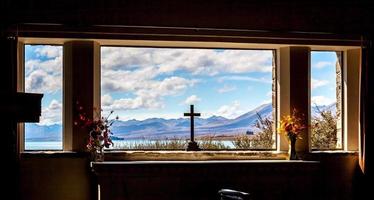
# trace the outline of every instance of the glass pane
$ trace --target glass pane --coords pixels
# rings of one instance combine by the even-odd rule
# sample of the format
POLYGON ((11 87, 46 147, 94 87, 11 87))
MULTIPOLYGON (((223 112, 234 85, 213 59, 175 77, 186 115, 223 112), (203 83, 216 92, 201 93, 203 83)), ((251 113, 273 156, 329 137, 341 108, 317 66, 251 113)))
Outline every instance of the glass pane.
POLYGON ((311 136, 312 148, 316 150, 330 150, 342 148, 342 81, 341 58, 341 52, 325 51, 313 51, 311 55, 311 114, 312 112, 311 121, 311 136))
POLYGON ((190 118, 183 115, 189 111, 191 103, 195 106, 195 111, 201 113, 201 117, 195 117, 195 138, 201 149, 270 149, 275 148, 272 96, 276 94, 272 90, 273 76, 273 50, 196 49, 176 48, 108 47, 101 47, 101 103, 104 117, 112 110, 120 117, 111 128, 113 135, 115 149, 185 149, 190 136, 190 118), (260 118, 262 123, 258 123, 260 118))
POLYGON ((43 93, 44 95, 42 101, 42 113, 39 123, 25 123, 25 150, 62 150, 62 46, 40 45, 25 45, 25 92, 34 93, 43 93))

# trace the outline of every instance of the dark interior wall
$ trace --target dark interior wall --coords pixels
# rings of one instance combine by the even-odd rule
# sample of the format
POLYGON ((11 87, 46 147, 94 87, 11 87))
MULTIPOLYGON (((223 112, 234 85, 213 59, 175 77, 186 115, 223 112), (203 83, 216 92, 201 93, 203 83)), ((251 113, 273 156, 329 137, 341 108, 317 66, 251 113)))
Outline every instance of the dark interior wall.
POLYGON ((358 158, 357 154, 344 153, 340 154, 334 153, 313 153, 315 154, 310 154, 308 159, 313 160, 319 160, 321 163, 322 172, 321 175, 321 180, 322 194, 321 199, 327 199, 331 200, 336 199, 360 199, 359 195, 364 193, 364 189, 363 191, 362 188, 358 188, 358 182, 363 182, 360 179, 362 174, 358 164, 358 158))
POLYGON ((20 199, 31 200, 48 200, 52 199, 57 200, 87 200, 94 199, 94 197, 91 193, 91 176, 89 165, 89 163, 86 158, 73 155, 61 155, 57 156, 45 155, 25 155, 21 158, 20 167, 20 199))
POLYGON ((72 0, 56 0, 52 1, 46 0, 6 0, 2 3, 5 7, 2 18, 9 24, 26 23, 45 23, 62 24, 72 27, 81 27, 93 25, 115 25, 148 26, 183 27, 208 28, 241 29, 287 32, 292 31, 315 32, 350 33, 362 33, 369 30, 374 30, 372 25, 373 19, 372 12, 373 4, 368 1, 358 0, 354 1, 338 0, 325 1, 321 0, 296 1, 292 0, 279 1, 275 0, 207 0, 203 1, 197 0, 178 0, 174 1, 164 0, 82 0, 78 1, 72 0))
MULTIPOLYGON (((255 199, 304 199, 337 199, 341 200, 358 199, 353 196, 361 191, 356 187, 358 166, 358 157, 354 154, 325 154, 313 154, 309 159, 316 160, 321 160, 320 174, 314 170, 299 168, 285 168, 280 165, 274 164, 273 166, 257 164, 244 168, 239 165, 234 165, 232 169, 222 166, 196 168, 187 166, 163 168, 142 167, 138 169, 120 170, 113 170, 102 186, 102 191, 108 191, 108 197, 115 199, 115 194, 125 195, 127 199, 163 199, 215 199, 215 191, 221 187, 231 187, 251 192, 255 199), (289 190, 294 187, 295 191, 289 190)), ((57 157, 49 155, 40 156, 34 155, 25 155, 21 160, 21 199, 36 199, 40 200, 55 199, 90 200, 95 194, 95 187, 90 184, 92 173, 89 169, 87 160, 76 156, 63 156, 57 157)))

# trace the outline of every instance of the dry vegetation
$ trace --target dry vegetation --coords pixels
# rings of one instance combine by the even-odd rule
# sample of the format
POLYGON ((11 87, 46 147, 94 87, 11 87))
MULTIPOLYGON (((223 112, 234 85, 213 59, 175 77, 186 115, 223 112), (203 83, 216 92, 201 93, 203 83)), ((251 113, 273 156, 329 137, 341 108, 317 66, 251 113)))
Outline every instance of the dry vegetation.
POLYGON ((138 149, 149 150, 153 149, 168 150, 185 149, 187 146, 188 140, 178 139, 174 138, 176 139, 160 140, 146 140, 139 142, 129 143, 125 145, 126 144, 118 144, 114 143, 114 149, 138 149))
POLYGON ((240 149, 254 149, 263 150, 272 149, 274 146, 273 130, 274 124, 273 120, 268 118, 264 118, 258 113, 257 112, 258 119, 256 122, 255 127, 256 127, 260 130, 257 134, 248 136, 249 135, 243 135, 236 137, 235 141, 233 141, 235 148, 240 149))
POLYGON ((318 116, 312 118, 311 125, 312 126, 311 133, 311 139, 312 147, 315 149, 319 149, 323 150, 328 149, 336 149, 337 145, 337 116, 332 113, 332 111, 328 110, 320 110, 317 106, 318 116))
MULTIPOLYGON (((274 124, 273 120, 267 118, 263 118, 257 113, 258 119, 255 125, 260 131, 254 135, 245 135, 245 134, 233 136, 227 136, 223 137, 211 135, 203 136, 198 137, 196 141, 202 150, 219 150, 230 149, 230 146, 225 145, 224 141, 231 141, 234 147, 231 149, 250 149, 263 150, 272 149, 274 145, 273 132, 273 128, 274 124)), ((138 149, 149 150, 153 149, 164 150, 171 150, 186 149, 188 143, 188 139, 174 138, 175 139, 161 140, 145 140, 140 142, 136 142, 127 144, 114 144, 114 149, 138 149)))
MULTIPOLYGON (((214 150, 235 149, 266 150, 273 149, 275 144, 274 137, 274 122, 272 119, 260 117, 262 116, 257 113, 258 119, 256 122, 255 126, 259 131, 253 135, 248 135, 244 134, 233 136, 224 136, 226 137, 210 135, 198 137, 196 141, 202 150, 214 150), (231 141, 234 147, 227 146, 223 141, 231 141)), ((318 117, 313 117, 312 120, 311 139, 313 149, 336 149, 337 143, 337 118, 331 111, 325 110, 319 110, 318 108, 318 117)), ((173 138, 174 139, 160 140, 146 140, 139 142, 130 143, 125 145, 123 144, 114 144, 114 149, 138 149, 149 150, 153 149, 162 150, 182 150, 186 149, 189 139, 173 138)))

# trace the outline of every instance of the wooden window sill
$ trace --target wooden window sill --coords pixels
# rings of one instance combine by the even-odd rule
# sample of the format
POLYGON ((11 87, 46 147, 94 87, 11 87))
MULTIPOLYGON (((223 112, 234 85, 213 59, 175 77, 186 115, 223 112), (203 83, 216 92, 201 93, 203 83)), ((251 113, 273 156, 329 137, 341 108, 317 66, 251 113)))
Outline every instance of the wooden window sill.
POLYGON ((220 160, 284 160, 287 158, 287 154, 282 152, 270 151, 117 151, 110 151, 105 153, 105 160, 114 161, 165 161, 163 160, 184 161, 186 160, 191 161, 197 161, 220 160))

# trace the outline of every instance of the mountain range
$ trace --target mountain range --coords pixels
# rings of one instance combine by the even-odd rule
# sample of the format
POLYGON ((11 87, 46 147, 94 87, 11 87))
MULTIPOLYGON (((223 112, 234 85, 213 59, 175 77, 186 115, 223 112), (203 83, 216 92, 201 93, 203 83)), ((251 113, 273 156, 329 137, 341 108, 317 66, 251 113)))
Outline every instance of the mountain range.
MULTIPOLYGON (((188 118, 169 119, 157 118, 150 118, 142 121, 138 120, 119 121, 112 125, 112 132, 118 137, 128 139, 149 139, 172 138, 182 138, 189 137, 190 133, 190 119, 188 118)), ((270 117, 272 109, 271 104, 265 104, 234 119, 228 119, 221 116, 214 116, 207 118, 195 118, 195 136, 212 135, 218 136, 223 135, 243 134, 249 131, 255 131, 254 124, 258 118, 256 114, 257 112, 263 117, 270 117)))
MULTIPOLYGON (((141 120, 115 121, 111 128, 112 131, 116 139, 155 139, 178 138, 188 138, 190 134, 190 119, 186 117, 187 118, 170 119, 156 118, 152 118, 141 120)), ((272 118, 272 105, 271 104, 264 104, 248 112, 233 119, 228 119, 221 116, 212 116, 208 118, 195 118, 195 135, 198 136, 210 135, 219 136, 226 136, 249 133, 256 133, 257 129, 254 125, 258 119, 257 113, 261 115, 262 118, 272 118)), ((61 140, 61 125, 40 125, 32 123, 26 125, 27 132, 26 137, 26 141, 48 141, 61 140)), ((319 106, 320 110, 331 110, 335 113, 336 107, 332 104, 328 106, 319 106)), ((312 114, 316 115, 316 109, 312 109, 312 114)))

